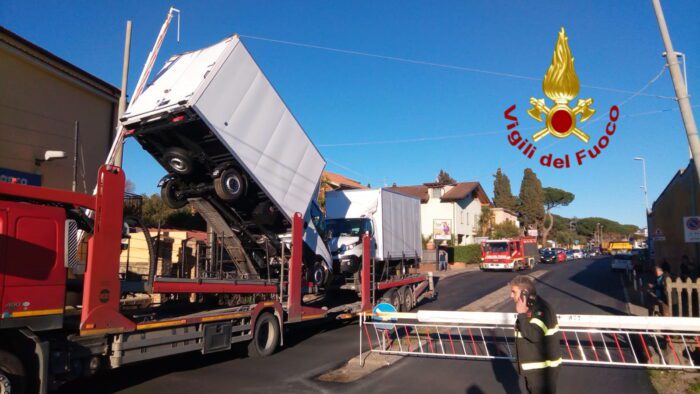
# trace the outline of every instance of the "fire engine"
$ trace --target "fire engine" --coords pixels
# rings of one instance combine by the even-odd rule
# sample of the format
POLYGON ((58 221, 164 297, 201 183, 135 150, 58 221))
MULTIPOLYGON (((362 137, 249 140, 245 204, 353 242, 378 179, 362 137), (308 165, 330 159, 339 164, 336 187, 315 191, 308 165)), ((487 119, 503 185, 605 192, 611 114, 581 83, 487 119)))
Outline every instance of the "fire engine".
POLYGON ((532 269, 539 261, 539 256, 536 238, 532 237, 518 237, 506 239, 490 240, 484 241, 481 245, 482 255, 480 267, 481 271, 492 270, 503 270, 514 271, 528 269, 532 269))

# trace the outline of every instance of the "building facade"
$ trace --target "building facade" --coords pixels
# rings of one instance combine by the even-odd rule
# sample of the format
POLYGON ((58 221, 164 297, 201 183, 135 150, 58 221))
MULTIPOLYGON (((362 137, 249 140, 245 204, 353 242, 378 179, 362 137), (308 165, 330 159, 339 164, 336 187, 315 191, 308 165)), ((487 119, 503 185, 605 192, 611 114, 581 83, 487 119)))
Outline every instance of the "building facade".
POLYGON ((10 31, 0 27, 0 122, 0 180, 72 190, 73 176, 75 121, 79 124, 79 135, 76 191, 91 193, 94 188, 99 165, 105 161, 115 132, 120 90, 10 31), (42 162, 46 151, 64 151, 65 158, 42 162))
POLYGON ((700 186, 692 159, 686 168, 678 171, 653 204, 651 211, 648 216, 648 230, 649 240, 648 244, 655 263, 660 264, 667 261, 671 267, 671 272, 676 275, 680 273, 680 264, 684 256, 688 257, 691 268, 695 274, 700 273, 700 242, 687 242, 685 231, 685 218, 693 216, 700 216, 700 197, 698 193, 700 186))
POLYGON ((488 196, 478 182, 462 182, 453 184, 428 183, 414 186, 398 186, 389 188, 417 198, 421 200, 421 233, 425 240, 431 238, 438 244, 441 237, 447 237, 446 232, 454 240, 455 244, 464 245, 475 243, 479 228, 478 224, 481 213, 482 206, 491 204, 488 196))

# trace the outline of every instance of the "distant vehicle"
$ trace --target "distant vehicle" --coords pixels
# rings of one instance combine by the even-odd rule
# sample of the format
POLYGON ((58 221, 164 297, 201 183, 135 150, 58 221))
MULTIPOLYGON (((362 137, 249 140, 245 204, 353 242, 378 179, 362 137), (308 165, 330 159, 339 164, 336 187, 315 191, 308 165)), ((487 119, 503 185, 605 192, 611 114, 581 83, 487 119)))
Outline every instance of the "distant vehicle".
POLYGON ((566 259, 567 261, 575 258, 574 255, 574 251, 570 249, 569 249, 565 251, 566 259))
POLYGON ((537 248, 536 238, 532 237, 517 237, 513 238, 496 240, 487 240, 481 244, 482 254, 482 261, 479 268, 483 271, 488 270, 506 270, 513 271, 533 268, 540 260, 540 255, 537 248))
POLYGON ((608 254, 613 255, 624 254, 628 254, 632 251, 633 247, 630 243, 626 241, 620 242, 610 242, 607 247, 608 254))
POLYGON ((553 247, 552 252, 553 250, 557 257, 557 262, 565 262, 567 258, 565 250, 560 248, 554 248, 553 247))
POLYGON ((555 264, 557 263, 559 259, 558 254, 554 249, 546 249, 541 251, 541 260, 539 260, 543 263, 548 263, 555 264))
POLYGON ((584 257, 584 253, 580 250, 573 250, 573 258, 576 259, 582 259, 584 257))
POLYGON ((620 254, 615 255, 611 263, 611 271, 626 271, 632 269, 632 254, 624 254, 620 253, 620 254))

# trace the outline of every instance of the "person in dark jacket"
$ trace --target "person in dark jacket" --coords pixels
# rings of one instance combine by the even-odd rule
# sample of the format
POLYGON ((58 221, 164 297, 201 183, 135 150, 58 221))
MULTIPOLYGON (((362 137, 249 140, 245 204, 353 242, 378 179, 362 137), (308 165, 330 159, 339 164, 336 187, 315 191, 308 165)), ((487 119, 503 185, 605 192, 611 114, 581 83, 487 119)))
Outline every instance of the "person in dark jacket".
POLYGON ((516 311, 518 315, 515 328, 517 361, 519 373, 524 377, 528 393, 556 393, 556 389, 559 367, 562 362, 560 345, 561 339, 556 315, 549 304, 543 299, 537 295, 533 280, 528 276, 521 275, 516 277, 510 282, 511 292, 511 297, 515 304, 516 311))
POLYGON ((649 316, 653 316, 658 307, 659 314, 663 316, 672 316, 667 297, 666 286, 666 279, 669 278, 669 273, 664 268, 663 264, 655 267, 655 277, 652 283, 649 283, 650 291, 648 299, 648 312, 649 316))

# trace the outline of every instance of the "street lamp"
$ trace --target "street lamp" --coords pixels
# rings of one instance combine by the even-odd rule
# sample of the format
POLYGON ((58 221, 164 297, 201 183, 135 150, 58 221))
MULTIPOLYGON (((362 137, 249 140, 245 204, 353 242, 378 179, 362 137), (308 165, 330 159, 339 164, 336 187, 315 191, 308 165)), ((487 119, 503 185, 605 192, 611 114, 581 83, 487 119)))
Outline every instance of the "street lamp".
POLYGON ((635 157, 634 160, 640 161, 642 162, 643 178, 643 186, 640 187, 643 189, 645 200, 645 211, 648 216, 649 212, 649 205, 648 201, 647 184, 646 168, 645 159, 641 157, 635 157))

